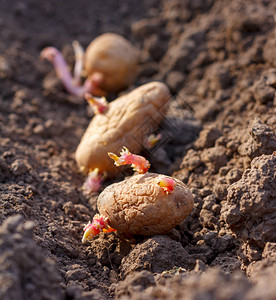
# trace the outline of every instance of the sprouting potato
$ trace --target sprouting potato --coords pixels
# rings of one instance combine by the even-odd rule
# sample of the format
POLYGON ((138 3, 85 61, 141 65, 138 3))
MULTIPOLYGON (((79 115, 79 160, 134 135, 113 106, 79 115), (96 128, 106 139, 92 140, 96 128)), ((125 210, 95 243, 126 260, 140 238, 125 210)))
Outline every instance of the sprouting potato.
POLYGON ((107 110, 102 114, 98 114, 94 116, 82 138, 80 143, 76 151, 76 161, 79 168, 85 173, 90 172, 97 168, 101 172, 110 177, 114 176, 118 173, 118 169, 114 165, 112 161, 107 154, 109 152, 118 153, 121 149, 122 145, 126 146, 131 152, 138 153, 142 150, 145 136, 153 132, 162 120, 166 111, 170 97, 170 93, 166 85, 160 82, 151 82, 137 88, 129 93, 118 98, 109 104, 107 110))
POLYGON ((88 47, 85 54, 85 69, 88 79, 93 80, 93 76, 98 76, 99 80, 99 87, 102 91, 117 92, 122 90, 128 86, 133 82, 137 75, 138 55, 138 51, 123 37, 114 33, 105 33, 91 42, 88 47))
POLYGON ((88 224, 84 229, 83 242, 92 240, 94 236, 101 232, 105 228, 106 232, 110 232, 115 230, 127 236, 134 235, 146 235, 165 234, 178 225, 189 215, 193 208, 194 204, 194 199, 192 194, 182 181, 168 176, 152 173, 146 173, 132 176, 120 182, 112 184, 105 188, 98 198, 97 203, 99 214, 94 217, 93 222, 88 224), (100 230, 94 231, 102 224, 100 230))
POLYGON ((73 77, 71 74, 65 60, 59 50, 54 47, 47 47, 41 51, 41 57, 48 60, 53 64, 57 74, 67 91, 72 94, 79 97, 83 97, 87 92, 96 96, 102 96, 112 92, 118 92, 129 86, 136 79, 138 60, 138 50, 128 41, 123 37, 114 33, 106 33, 99 36, 90 43, 85 53, 80 45, 77 41, 73 41, 73 46, 76 60, 73 77), (81 82, 81 78, 84 70, 85 71, 86 79, 82 86, 81 82), (83 71, 83 62, 85 67, 83 71))
POLYGON ((184 183, 174 178, 175 185, 173 189, 170 193, 166 193, 158 183, 165 178, 171 179, 171 177, 163 175, 151 173, 140 174, 135 175, 123 181, 110 185, 99 195, 97 203, 99 213, 108 219, 110 226, 119 232, 129 234, 150 235, 166 233, 179 224, 187 217, 193 208, 194 201, 191 193, 184 183))

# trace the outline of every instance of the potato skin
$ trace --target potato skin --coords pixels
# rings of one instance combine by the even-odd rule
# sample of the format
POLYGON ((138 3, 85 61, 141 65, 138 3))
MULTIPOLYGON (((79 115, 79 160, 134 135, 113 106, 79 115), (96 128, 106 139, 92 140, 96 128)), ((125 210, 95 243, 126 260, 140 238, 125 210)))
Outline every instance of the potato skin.
POLYGON ((113 161, 107 155, 108 152, 119 153, 124 145, 133 153, 139 153, 142 149, 144 140, 147 134, 153 132, 161 121, 166 111, 168 102, 170 98, 170 93, 166 85, 160 82, 152 82, 141 86, 129 93, 118 98, 109 104, 108 111, 104 114, 99 114, 94 116, 82 138, 80 143, 76 151, 76 161, 79 168, 87 171, 97 168, 101 171, 107 173, 107 176, 112 177, 119 173, 121 168, 116 168, 113 161))
POLYGON ((97 202, 98 210, 100 214, 108 218, 110 226, 122 233, 127 234, 150 235, 159 234, 163 234, 169 231, 184 220, 193 209, 194 201, 193 197, 191 193, 184 183, 179 180, 174 178, 176 185, 174 189, 171 193, 167 194, 157 184, 159 178, 172 178, 168 176, 152 173, 146 173, 132 176, 123 181, 108 186, 99 196, 97 202))
POLYGON ((85 54, 85 69, 88 77, 92 76, 94 73, 98 72, 103 74, 103 81, 100 85, 100 87, 103 91, 110 92, 117 92, 129 86, 135 79, 137 74, 138 58, 138 50, 133 46, 123 37, 114 33, 105 33, 93 40, 88 47, 85 54))

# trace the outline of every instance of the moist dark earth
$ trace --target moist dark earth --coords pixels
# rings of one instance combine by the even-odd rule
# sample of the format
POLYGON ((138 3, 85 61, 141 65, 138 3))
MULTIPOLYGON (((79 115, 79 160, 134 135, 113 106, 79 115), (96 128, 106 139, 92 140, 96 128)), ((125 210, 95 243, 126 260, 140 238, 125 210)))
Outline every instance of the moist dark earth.
MULTIPOLYGON (((82 0, 58 1, 0 1, 0 273, 0 299, 176 299, 276 299, 276 90, 276 1, 200 0, 86 1, 82 0), (151 171, 171 175, 183 181, 194 194, 195 204, 192 213, 169 234, 126 239, 115 232, 97 235, 89 244, 81 244, 83 227, 96 213, 97 193, 89 197, 81 188, 84 180, 76 165, 73 154, 92 117, 86 101, 67 94, 58 80, 51 64, 39 58, 40 51, 47 46, 54 46, 61 50, 70 66, 74 64, 72 42, 77 39, 85 48, 95 37, 106 32, 114 32, 122 35, 140 50, 139 74, 135 82, 123 94, 145 83, 156 80, 166 83, 172 92, 171 105, 160 128, 163 138, 150 153, 145 153, 152 164, 151 171)), ((125 178, 123 173, 118 178, 105 182, 103 187, 125 178)), ((110 94, 109 101, 118 96, 110 94)))

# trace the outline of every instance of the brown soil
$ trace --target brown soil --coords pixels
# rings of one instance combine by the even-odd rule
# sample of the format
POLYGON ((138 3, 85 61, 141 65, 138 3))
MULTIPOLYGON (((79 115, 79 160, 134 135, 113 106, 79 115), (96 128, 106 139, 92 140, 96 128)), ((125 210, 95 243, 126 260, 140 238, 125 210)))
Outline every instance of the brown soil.
MULTIPOLYGON (((0 299, 229 299, 276 299, 276 96, 276 31, 275 26, 276 2, 267 0, 244 1, 240 0, 179 0, 107 1, 58 1, 0 1, 0 224, 0 299), (160 128, 164 138, 152 151, 144 153, 151 162, 153 171, 171 175, 183 181, 191 190, 195 198, 195 208, 187 219, 168 234, 126 240, 117 233, 101 234, 89 244, 81 245, 82 229, 95 213, 97 195, 86 196, 81 189, 84 178, 78 171, 74 158, 74 152, 91 118, 91 113, 84 100, 67 95, 57 80, 51 64, 39 60, 39 53, 46 46, 52 45, 62 50, 68 62, 73 65, 72 41, 77 40, 85 47, 98 35, 109 30, 123 35, 141 50, 139 77, 130 89, 153 80, 160 80, 168 84, 174 96, 169 110, 160 128)), ((123 174, 115 180, 123 180, 123 174)))

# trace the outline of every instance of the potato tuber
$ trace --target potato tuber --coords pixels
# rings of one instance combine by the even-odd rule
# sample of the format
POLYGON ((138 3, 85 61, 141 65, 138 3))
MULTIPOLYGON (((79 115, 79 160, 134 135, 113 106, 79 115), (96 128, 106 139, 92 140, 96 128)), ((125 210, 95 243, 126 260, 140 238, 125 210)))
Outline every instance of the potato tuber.
POLYGON ((125 145, 131 152, 138 153, 142 150, 144 141, 146 136, 154 131, 162 120, 166 111, 170 95, 169 91, 166 85, 160 82, 151 82, 140 87, 127 94, 122 96, 110 103, 107 110, 102 114, 98 114, 94 116, 82 138, 80 143, 76 151, 76 161, 78 166, 85 174, 97 168, 110 177, 114 176, 119 172, 106 153, 110 152, 117 153, 121 150, 122 145, 125 145))
POLYGON ((184 220, 189 214, 193 208, 194 201, 191 193, 184 183, 177 179, 163 175, 151 173, 140 174, 135 175, 120 182, 110 185, 99 195, 97 203, 99 213, 108 220, 108 224, 119 232, 127 234, 148 235, 163 234, 169 231, 184 220), (159 182, 165 180, 174 184, 168 193, 160 186, 159 182))
POLYGON ((95 76, 101 79, 97 86, 104 92, 117 92, 122 90, 131 84, 135 79, 137 74, 138 56, 138 51, 123 37, 117 34, 111 33, 105 33, 91 42, 88 47, 85 54, 85 70, 87 74, 88 80, 93 81, 95 76))
POLYGON ((135 79, 137 73, 138 57, 138 50, 134 47, 123 37, 117 34, 111 33, 106 33, 101 35, 91 42, 84 55, 82 48, 78 42, 74 41, 73 46, 75 52, 76 62, 74 72, 74 76, 72 76, 66 63, 61 53, 55 47, 48 47, 42 50, 41 57, 48 60, 53 63, 58 77, 59 77, 67 91, 72 94, 81 97, 83 97, 86 92, 88 92, 96 96, 103 96, 110 92, 118 92, 130 85, 135 79), (86 80, 82 86, 80 80, 83 67, 83 60, 84 60, 86 80))

